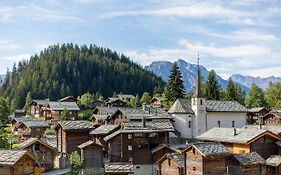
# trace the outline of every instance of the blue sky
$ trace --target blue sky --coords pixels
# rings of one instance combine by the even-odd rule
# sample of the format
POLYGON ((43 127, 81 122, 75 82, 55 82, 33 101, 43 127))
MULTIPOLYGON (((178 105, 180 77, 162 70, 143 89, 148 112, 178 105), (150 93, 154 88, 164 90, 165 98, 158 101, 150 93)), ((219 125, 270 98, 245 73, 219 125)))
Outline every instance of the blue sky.
POLYGON ((201 63, 209 69, 215 69, 224 79, 235 73, 240 73, 246 75, 266 77, 267 76, 281 76, 281 0, 275 0, 212 0, 208 1, 192 0, 145 0, 139 1, 127 0, 27 0, 0 0, 0 74, 5 74, 7 67, 11 69, 13 63, 23 59, 27 59, 32 55, 36 54, 49 45, 56 43, 72 42, 79 44, 95 44, 103 47, 107 47, 127 55, 136 62, 145 66, 156 60, 164 60, 173 61, 180 58, 192 63, 196 63, 197 53, 200 53, 201 63))

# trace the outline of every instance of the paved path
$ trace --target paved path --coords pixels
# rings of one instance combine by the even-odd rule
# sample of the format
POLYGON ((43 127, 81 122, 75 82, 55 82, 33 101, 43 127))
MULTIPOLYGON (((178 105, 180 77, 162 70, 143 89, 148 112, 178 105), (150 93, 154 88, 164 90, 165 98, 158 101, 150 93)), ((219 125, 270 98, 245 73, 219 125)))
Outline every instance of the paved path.
POLYGON ((66 168, 68 169, 62 169, 50 171, 42 174, 43 175, 57 175, 69 172, 70 170, 70 168, 66 168))

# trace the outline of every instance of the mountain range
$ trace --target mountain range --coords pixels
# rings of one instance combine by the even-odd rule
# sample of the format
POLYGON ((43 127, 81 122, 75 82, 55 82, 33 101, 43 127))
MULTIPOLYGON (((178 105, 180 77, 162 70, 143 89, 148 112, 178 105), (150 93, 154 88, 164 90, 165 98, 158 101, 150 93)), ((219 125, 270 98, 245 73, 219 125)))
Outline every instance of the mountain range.
MULTIPOLYGON (((243 91, 247 93, 249 90, 252 84, 255 83, 260 87, 265 90, 268 86, 269 82, 281 82, 281 77, 275 77, 273 76, 265 78, 258 77, 244 76, 239 74, 235 74, 230 77, 234 82, 242 87, 243 91)), ((182 74, 182 78, 184 82, 185 89, 188 91, 193 91, 197 75, 197 65, 195 64, 191 64, 181 59, 179 59, 176 61, 182 74)), ((167 81, 169 77, 170 71, 172 67, 173 63, 168 61, 155 61, 150 64, 150 65, 145 67, 145 70, 146 69, 153 72, 157 75, 161 77, 165 81, 167 81)), ((208 76, 209 72, 204 66, 200 65, 201 75, 204 81, 205 80, 206 80, 208 76)), ((217 79, 222 88, 226 88, 228 83, 227 80, 223 79, 221 76, 217 75, 217 79)))

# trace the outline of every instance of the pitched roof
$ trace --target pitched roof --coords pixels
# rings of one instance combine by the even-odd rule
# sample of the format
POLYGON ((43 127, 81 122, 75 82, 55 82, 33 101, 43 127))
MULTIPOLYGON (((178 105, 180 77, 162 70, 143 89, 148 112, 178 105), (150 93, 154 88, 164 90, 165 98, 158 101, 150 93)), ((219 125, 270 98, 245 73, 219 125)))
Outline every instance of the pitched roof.
POLYGON ((218 128, 216 127, 196 137, 197 139, 207 141, 214 141, 219 142, 236 143, 246 144, 250 143, 253 140, 262 136, 265 134, 270 134, 274 137, 280 140, 281 140, 281 137, 269 131, 262 129, 253 129, 237 128, 236 131, 236 135, 234 135, 234 128, 218 128))
POLYGON ((18 145, 17 149, 24 149, 36 143, 37 142, 38 142, 43 145, 51 149, 56 150, 56 148, 48 144, 48 143, 37 138, 29 138, 29 139, 23 142, 18 145))
POLYGON ((176 163, 178 167, 183 168, 184 168, 184 155, 179 153, 168 153, 167 152, 166 157, 176 163))
POLYGON ((88 121, 84 120, 76 120, 72 121, 59 121, 56 127, 56 129, 59 124, 63 129, 64 130, 89 130, 94 129, 94 125, 88 121))
POLYGON ((47 135, 41 138, 41 140, 45 142, 49 145, 53 147, 53 148, 57 148, 57 139, 56 135, 47 135))
POLYGON ((102 147, 103 146, 99 143, 97 143, 91 140, 88 141, 79 145, 78 148, 81 149, 82 149, 90 145, 94 144, 102 147))
POLYGON ((164 148, 170 149, 171 151, 175 152, 175 150, 171 148, 166 144, 162 144, 151 150, 152 153, 154 153, 158 151, 163 149, 164 148))
POLYGON ((205 109, 209 112, 248 112, 248 109, 246 108, 242 105, 236 101, 227 101, 211 100, 207 100, 207 109, 205 109))
POLYGON ((257 108, 253 108, 249 109, 249 112, 259 112, 264 109, 267 109, 264 107, 255 107, 257 108))
POLYGON ((37 120, 31 117, 23 116, 21 117, 14 117, 13 116, 12 121, 21 122, 26 121, 37 120))
POLYGON ((90 132, 91 135, 106 135, 114 131, 115 130, 116 130, 121 126, 117 125, 103 125, 99 126, 99 127, 95 129, 90 132))
POLYGON ((74 99, 72 100, 76 101, 78 100, 74 97, 72 96, 69 96, 62 98, 59 100, 58 101, 62 102, 68 99, 74 99))
POLYGON ((199 151, 202 155, 206 157, 211 156, 225 156, 230 155, 230 153, 225 147, 225 146, 220 143, 214 142, 197 142, 199 143, 194 143, 190 146, 188 147, 184 150, 182 151, 184 152, 190 148, 191 147, 193 147, 199 151))
POLYGON ((134 172, 134 168, 132 163, 122 162, 115 162, 113 163, 105 163, 104 165, 105 173, 132 173, 134 172))
POLYGON ((161 108, 149 107, 144 110, 141 108, 135 108, 121 107, 123 108, 118 108, 118 112, 119 111, 130 119, 141 119, 142 117, 151 118, 171 118, 171 117, 166 111, 161 108))
POLYGON ((157 100, 162 101, 163 99, 163 97, 154 97, 151 99, 151 103, 153 100, 157 100))
POLYGON ((119 108, 115 107, 99 107, 101 106, 97 107, 94 109, 94 111, 99 110, 101 114, 109 115, 113 115, 111 114, 115 113, 115 111, 119 108))
POLYGON ((38 105, 47 106, 48 104, 48 100, 40 100, 36 99, 38 100, 32 100, 31 103, 36 103, 38 105))
POLYGON ((236 154, 232 156, 237 160, 238 160, 239 163, 244 166, 250 165, 263 164, 265 163, 265 161, 259 154, 255 152, 251 152, 251 153, 240 154, 236 154))
POLYGON ((280 135, 281 133, 281 127, 276 125, 260 125, 262 126, 258 125, 246 125, 242 128, 249 129, 260 129, 261 126, 261 129, 267 130, 274 133, 275 134, 280 135))
POLYGON ((28 127, 31 128, 40 128, 38 127, 45 128, 50 128, 50 126, 47 121, 43 120, 23 120, 22 123, 23 124, 28 127))
POLYGON ((131 99, 129 98, 134 98, 134 96, 130 94, 117 94, 117 98, 126 98, 131 99))
POLYGON ((168 113, 182 113, 186 114, 184 113, 192 114, 194 113, 191 107, 190 100, 186 99, 177 99, 169 110, 168 113))
POLYGON ((76 102, 64 102, 54 101, 50 101, 48 104, 51 109, 51 110, 58 111, 62 111, 66 109, 66 110, 75 111, 79 111, 80 109, 77 104, 76 102))
POLYGON ((271 166, 278 167, 281 163, 281 156, 279 155, 273 155, 266 160, 266 165, 271 166))
POLYGON ((26 154, 31 158, 35 160, 35 158, 29 154, 28 154, 26 150, 0 150, 0 165, 13 165, 19 160, 26 154))
POLYGON ((278 118, 281 118, 281 113, 279 112, 272 112, 268 113, 265 115, 261 117, 264 118, 270 115, 273 115, 278 118))
POLYGON ((105 114, 93 114, 91 118, 90 119, 96 118, 96 120, 102 120, 102 121, 106 120, 109 115, 105 114))

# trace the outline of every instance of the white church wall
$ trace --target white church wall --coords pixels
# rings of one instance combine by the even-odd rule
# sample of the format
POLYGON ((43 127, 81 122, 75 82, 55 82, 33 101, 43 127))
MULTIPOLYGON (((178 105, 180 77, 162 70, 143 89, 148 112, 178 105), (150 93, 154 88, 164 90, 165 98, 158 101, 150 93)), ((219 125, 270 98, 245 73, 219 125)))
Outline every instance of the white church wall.
POLYGON ((219 123, 220 123, 220 127, 225 127, 229 128, 233 127, 233 120, 234 122, 234 127, 239 128, 240 128, 246 125, 246 121, 247 115, 246 113, 226 112, 208 112, 207 115, 207 129, 209 130, 215 127, 219 127, 219 123))
POLYGON ((172 114, 173 118, 174 116, 174 120, 173 124, 175 129, 179 132, 180 132, 181 136, 187 138, 192 138, 192 124, 191 120, 192 120, 191 114, 172 114), (190 128, 189 125, 189 121, 190 123, 190 128))

